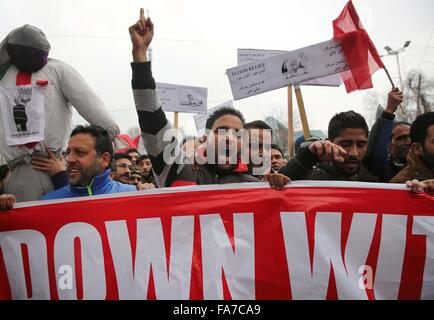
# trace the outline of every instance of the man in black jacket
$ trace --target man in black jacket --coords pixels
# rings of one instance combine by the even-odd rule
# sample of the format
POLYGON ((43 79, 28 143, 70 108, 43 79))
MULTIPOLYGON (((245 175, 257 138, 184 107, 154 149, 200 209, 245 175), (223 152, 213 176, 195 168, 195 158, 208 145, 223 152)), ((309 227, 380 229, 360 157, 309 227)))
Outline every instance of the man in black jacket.
POLYGON ((369 129, 364 118, 359 114, 353 111, 338 113, 330 120, 329 124, 327 141, 318 141, 301 150, 297 156, 281 169, 279 174, 272 174, 267 176, 266 179, 274 187, 278 189, 283 187, 290 179, 295 180, 329 180, 352 181, 378 182, 378 178, 372 175, 362 164, 367 151, 369 129))

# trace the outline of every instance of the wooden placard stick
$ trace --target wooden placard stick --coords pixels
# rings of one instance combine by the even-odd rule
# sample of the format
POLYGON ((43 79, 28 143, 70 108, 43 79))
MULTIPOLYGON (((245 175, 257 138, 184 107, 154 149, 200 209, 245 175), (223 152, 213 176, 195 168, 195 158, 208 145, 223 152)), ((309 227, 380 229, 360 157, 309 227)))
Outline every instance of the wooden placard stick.
POLYGON ((311 137, 307 118, 303 99, 300 87, 299 85, 295 85, 294 87, 295 89, 295 93, 299 110, 300 117, 302 124, 304 135, 305 140, 306 140, 311 137))
POLYGON ((290 159, 294 158, 294 135, 293 114, 293 107, 292 90, 293 86, 289 85, 287 88, 287 93, 288 101, 287 99, 288 105, 288 154, 290 159))
POLYGON ((178 122, 179 116, 179 112, 174 112, 174 129, 178 129, 178 122))
MULTIPOLYGON (((395 85, 386 67, 384 66, 383 68, 386 73, 387 76, 392 86, 392 88, 395 88, 395 85)), ((404 115, 405 113, 406 115, 406 111, 405 110, 401 105, 400 103, 399 106, 400 108, 404 115)), ((400 89, 403 90, 403 88, 400 89)))

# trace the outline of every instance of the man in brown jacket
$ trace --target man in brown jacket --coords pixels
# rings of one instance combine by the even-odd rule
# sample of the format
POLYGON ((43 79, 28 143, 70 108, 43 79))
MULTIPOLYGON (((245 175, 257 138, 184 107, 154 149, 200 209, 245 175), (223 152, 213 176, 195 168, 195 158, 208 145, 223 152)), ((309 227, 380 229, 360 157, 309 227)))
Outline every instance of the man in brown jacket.
POLYGON ((393 183, 403 183, 407 181, 416 179, 421 181, 429 179, 434 179, 434 112, 430 112, 418 116, 412 125, 410 133, 412 144, 411 149, 407 156, 408 165, 389 182, 393 183))

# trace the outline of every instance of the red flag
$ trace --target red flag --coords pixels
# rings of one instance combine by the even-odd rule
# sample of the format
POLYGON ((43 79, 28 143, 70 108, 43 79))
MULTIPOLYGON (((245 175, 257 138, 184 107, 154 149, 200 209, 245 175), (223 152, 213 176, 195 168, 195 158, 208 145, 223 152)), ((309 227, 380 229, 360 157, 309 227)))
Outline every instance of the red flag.
POLYGON ((367 32, 364 28, 354 7, 351 0, 346 5, 338 18, 333 21, 334 37, 340 41, 350 69, 342 73, 341 76, 345 84, 348 93, 357 90, 361 90, 368 89, 373 87, 371 75, 381 68, 385 67, 374 45, 367 32))

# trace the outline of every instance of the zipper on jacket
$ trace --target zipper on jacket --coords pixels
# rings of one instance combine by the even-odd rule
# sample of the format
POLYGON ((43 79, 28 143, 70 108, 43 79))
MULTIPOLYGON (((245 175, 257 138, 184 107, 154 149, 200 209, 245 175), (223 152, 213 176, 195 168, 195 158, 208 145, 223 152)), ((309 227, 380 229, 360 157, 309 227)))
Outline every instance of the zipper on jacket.
POLYGON ((90 196, 94 195, 93 194, 91 187, 94 181, 94 180, 93 178, 90 184, 85 187, 87 187, 88 195, 90 196))

